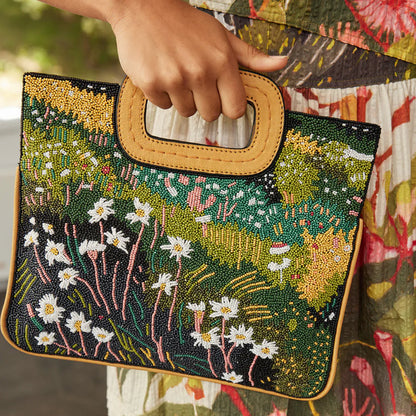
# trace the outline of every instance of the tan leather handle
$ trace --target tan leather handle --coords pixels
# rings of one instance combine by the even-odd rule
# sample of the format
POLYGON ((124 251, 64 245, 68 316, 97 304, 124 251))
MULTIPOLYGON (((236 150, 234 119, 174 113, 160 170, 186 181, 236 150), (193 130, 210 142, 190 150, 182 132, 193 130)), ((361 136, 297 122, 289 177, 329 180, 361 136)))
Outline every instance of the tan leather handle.
POLYGON ((245 87, 248 101, 255 107, 255 121, 250 145, 243 149, 233 149, 208 146, 156 139, 148 135, 145 126, 145 119, 146 99, 140 89, 136 88, 128 78, 125 79, 120 92, 117 111, 117 124, 120 143, 127 154, 138 162, 166 168, 212 174, 231 175, 251 175, 261 172, 267 168, 274 159, 278 149, 282 135, 284 122, 284 109, 282 96, 277 86, 269 79, 261 75, 244 71, 240 71, 245 87))

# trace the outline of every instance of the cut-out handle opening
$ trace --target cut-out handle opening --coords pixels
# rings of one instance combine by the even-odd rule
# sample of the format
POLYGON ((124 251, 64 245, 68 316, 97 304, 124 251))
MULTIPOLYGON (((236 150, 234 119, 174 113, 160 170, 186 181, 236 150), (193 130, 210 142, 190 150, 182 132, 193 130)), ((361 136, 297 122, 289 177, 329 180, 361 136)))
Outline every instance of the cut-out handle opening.
POLYGON ((253 105, 248 101, 246 113, 236 121, 221 114, 219 118, 212 122, 207 122, 197 113, 188 118, 181 116, 174 107, 167 109, 161 109, 147 100, 145 114, 145 128, 148 135, 157 140, 166 140, 235 149, 242 149, 246 148, 250 145, 255 121, 255 110, 253 105))

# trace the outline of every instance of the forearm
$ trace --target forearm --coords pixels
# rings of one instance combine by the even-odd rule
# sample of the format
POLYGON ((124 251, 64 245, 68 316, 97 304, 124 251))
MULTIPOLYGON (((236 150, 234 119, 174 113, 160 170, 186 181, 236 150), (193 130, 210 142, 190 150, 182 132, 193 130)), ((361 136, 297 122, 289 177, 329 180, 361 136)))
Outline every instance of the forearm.
POLYGON ((110 16, 114 16, 117 12, 117 7, 125 2, 121 0, 38 0, 54 7, 71 12, 72 13, 87 17, 108 21, 110 16))

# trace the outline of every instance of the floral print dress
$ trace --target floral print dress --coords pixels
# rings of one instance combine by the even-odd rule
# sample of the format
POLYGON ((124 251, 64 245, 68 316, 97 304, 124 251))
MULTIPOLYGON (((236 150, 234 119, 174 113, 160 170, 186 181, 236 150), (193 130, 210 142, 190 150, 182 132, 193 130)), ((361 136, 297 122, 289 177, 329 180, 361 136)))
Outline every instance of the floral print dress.
MULTIPOLYGON (((362 215, 365 225, 361 250, 349 298, 341 336, 337 370, 333 387, 324 398, 314 401, 297 401, 198 380, 134 370, 108 367, 108 407, 110 416, 178 415, 327 416, 416 416, 416 298, 415 294, 416 234, 416 0, 335 0, 330 2, 290 0, 190 0, 193 5, 208 9, 224 26, 249 43, 270 54, 285 54, 289 56, 288 65, 281 71, 270 75, 282 89, 286 109, 378 124, 382 130, 378 152, 362 215)), ((195 117, 186 122, 177 114, 153 108, 148 115, 148 126, 155 135, 222 146, 245 147, 253 118, 249 114, 237 123, 221 118, 217 122, 208 124, 195 117)), ((213 314, 222 306, 214 303, 194 306, 194 314, 206 312, 213 314)), ((167 290, 174 290, 163 277, 155 284, 167 290)), ((195 336, 195 343, 202 345, 205 341, 195 336)), ((238 384, 237 374, 228 380, 238 384)), ((227 305, 231 312, 236 305, 227 305)))

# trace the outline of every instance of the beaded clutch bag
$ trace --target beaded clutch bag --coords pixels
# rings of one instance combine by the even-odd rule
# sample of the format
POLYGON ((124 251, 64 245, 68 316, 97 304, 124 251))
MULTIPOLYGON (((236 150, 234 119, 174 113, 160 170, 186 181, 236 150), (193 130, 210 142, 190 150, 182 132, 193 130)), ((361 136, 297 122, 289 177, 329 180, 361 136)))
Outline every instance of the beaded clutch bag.
POLYGON ((128 79, 121 86, 38 74, 24 75, 21 152, 16 185, 15 234, 8 294, 2 316, 2 332, 11 344, 31 354, 185 375, 299 399, 319 398, 329 390, 334 375, 341 327, 361 235, 360 213, 372 168, 380 131, 378 126, 285 111, 280 92, 273 82, 257 74, 242 72, 248 98, 256 113, 250 145, 243 149, 229 149, 163 140, 148 135, 145 126, 146 100, 128 79))

